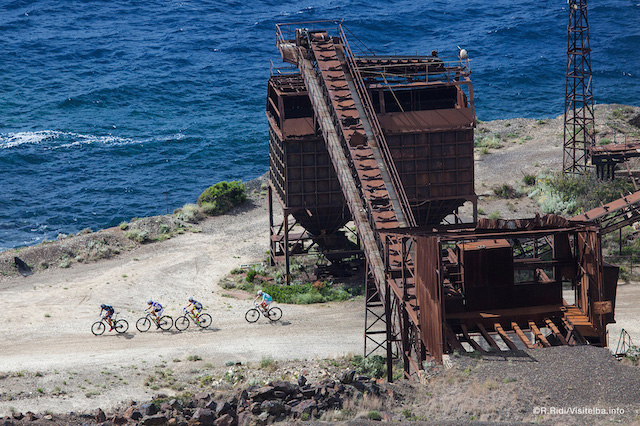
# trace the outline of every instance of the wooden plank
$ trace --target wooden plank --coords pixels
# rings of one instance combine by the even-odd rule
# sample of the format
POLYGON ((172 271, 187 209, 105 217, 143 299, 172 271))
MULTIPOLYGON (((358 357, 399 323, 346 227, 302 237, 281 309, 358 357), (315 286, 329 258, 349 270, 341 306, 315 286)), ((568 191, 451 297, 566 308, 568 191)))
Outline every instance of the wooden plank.
POLYGON ((511 326, 512 328, 515 332, 518 337, 522 342, 528 349, 532 349, 535 347, 534 346, 520 328, 517 323, 513 322, 512 321, 511 326))
POLYGON ((446 327, 446 333, 447 341, 451 346, 454 350, 457 350, 461 353, 466 353, 466 351, 451 329, 447 324, 446 327))
POLYGON ((567 334, 566 338, 570 345, 572 341, 578 344, 585 345, 586 341, 582 335, 577 331, 572 323, 569 319, 563 317, 561 319, 566 330, 567 330, 567 334))
POLYGON ((519 349, 517 347, 509 337, 500 324, 501 323, 494 323, 494 328, 495 330, 500 336, 504 342, 509 348, 509 349, 514 351, 519 349))
POLYGON ((482 324, 478 323, 477 326, 479 329, 482 335, 491 347, 498 350, 498 351, 502 350, 500 348, 494 340, 489 334, 482 324))
POLYGON ((550 347, 551 345, 546 338, 540 331, 536 325, 533 321, 529 321, 528 325, 536 337, 542 344, 542 345, 546 347, 550 347))
POLYGON ((462 330, 463 335, 466 340, 474 349, 475 350, 482 353, 486 353, 486 351, 469 335, 468 330, 465 324, 460 324, 460 326, 462 330))
POLYGON ((515 308, 495 310, 485 311, 454 313, 446 314, 446 318, 465 319, 472 319, 481 318, 485 319, 490 318, 494 318, 518 316, 542 314, 545 314, 564 311, 564 307, 560 305, 544 305, 539 306, 520 308, 515 308))
POLYGON ((557 327, 549 318, 545 319, 545 322, 559 341, 564 345, 568 345, 568 343, 564 336, 561 334, 557 327))

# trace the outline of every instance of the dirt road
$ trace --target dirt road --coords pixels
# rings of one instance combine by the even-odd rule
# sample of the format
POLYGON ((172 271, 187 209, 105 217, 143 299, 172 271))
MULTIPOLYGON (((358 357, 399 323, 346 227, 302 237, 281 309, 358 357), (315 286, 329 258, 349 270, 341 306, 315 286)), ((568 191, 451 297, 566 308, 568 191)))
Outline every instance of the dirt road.
MULTIPOLYGON (((268 239, 267 215, 262 205, 234 215, 215 218, 202 223, 202 233, 188 233, 166 241, 147 245, 109 260, 88 264, 74 264, 72 268, 53 270, 27 277, 14 278, 0 282, 0 375, 0 416, 6 415, 12 406, 20 410, 61 412, 94 408, 97 401, 84 396, 89 386, 77 387, 60 385, 54 376, 75 373, 92 382, 106 369, 122 370, 125 366, 159 363, 165 360, 183 360, 194 354, 214 366, 223 366, 227 361, 258 362, 262 359, 300 359, 329 358, 362 351, 363 341, 364 309, 362 301, 303 306, 282 304, 283 320, 273 324, 263 318, 253 325, 245 321, 244 314, 251 306, 251 299, 224 296, 226 292, 216 284, 232 268, 264 258, 268 239), (214 317, 212 329, 201 331, 192 326, 184 332, 151 330, 144 334, 136 331, 135 322, 143 313, 147 299, 159 300, 165 307, 165 313, 177 318, 190 295, 200 300, 214 317), (129 331, 121 336, 111 332, 97 338, 90 333, 90 325, 97 320, 100 303, 111 303, 130 324, 129 331), (16 375, 33 376, 35 384, 10 382, 9 378, 16 375), (65 391, 64 396, 52 395, 52 387, 65 391)), ((144 387, 136 374, 131 372, 128 384, 113 390, 103 389, 100 393, 100 405, 106 407, 131 398, 150 398, 154 391, 144 387)))

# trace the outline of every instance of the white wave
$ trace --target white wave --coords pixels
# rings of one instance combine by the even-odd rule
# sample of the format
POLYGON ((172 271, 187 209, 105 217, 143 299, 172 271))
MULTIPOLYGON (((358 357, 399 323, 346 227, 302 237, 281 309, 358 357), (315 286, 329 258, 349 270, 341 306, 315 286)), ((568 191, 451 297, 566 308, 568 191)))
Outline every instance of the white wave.
POLYGON ((64 133, 50 130, 44 130, 46 131, 26 132, 21 132, 0 134, 0 149, 5 148, 11 148, 26 144, 38 144, 44 141, 52 140, 57 138, 64 133))
POLYGON ((51 144, 45 149, 53 149, 68 148, 85 145, 96 144, 111 146, 119 146, 140 144, 156 142, 178 141, 187 137, 185 134, 179 133, 163 136, 159 138, 127 138, 110 135, 101 136, 81 134, 72 132, 64 132, 49 130, 42 131, 8 133, 0 134, 0 149, 8 148, 12 148, 27 144, 39 144, 43 142, 59 141, 59 144, 51 144))

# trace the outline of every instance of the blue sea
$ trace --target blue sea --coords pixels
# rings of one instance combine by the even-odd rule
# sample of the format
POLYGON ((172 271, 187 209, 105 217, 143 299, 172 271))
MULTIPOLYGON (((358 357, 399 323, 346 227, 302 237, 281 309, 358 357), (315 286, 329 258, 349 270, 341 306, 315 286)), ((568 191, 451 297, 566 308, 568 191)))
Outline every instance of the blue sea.
MULTIPOLYGON (((459 46, 469 51, 478 118, 485 120, 519 117, 540 118, 559 116, 563 110, 566 59, 568 10, 565 1, 391 1, 374 1, 82 0, 0 0, 0 250, 56 238, 57 234, 113 226, 136 217, 163 214, 194 200, 207 186, 222 180, 250 180, 268 171, 267 125, 264 113, 267 80, 272 66, 282 65, 275 43, 275 23, 339 18, 358 39, 374 52, 388 54, 427 54, 437 49, 441 56, 455 56, 459 46)), ((590 5, 593 88, 597 103, 640 104, 640 0, 601 0, 590 5)))

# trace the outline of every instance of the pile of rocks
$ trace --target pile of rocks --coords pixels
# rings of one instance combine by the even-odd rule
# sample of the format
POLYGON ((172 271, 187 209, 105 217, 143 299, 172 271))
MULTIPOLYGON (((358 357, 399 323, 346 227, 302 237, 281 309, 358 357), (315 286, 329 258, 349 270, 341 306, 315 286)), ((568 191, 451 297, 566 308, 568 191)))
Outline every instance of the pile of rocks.
MULTIPOLYGON (((318 383, 307 383, 305 376, 300 376, 297 383, 282 381, 275 381, 263 386, 252 385, 224 399, 220 399, 208 392, 200 392, 188 398, 169 398, 161 394, 152 402, 139 405, 132 401, 125 408, 107 416, 100 408, 91 414, 80 414, 70 413, 64 416, 41 416, 58 424, 86 424, 107 422, 114 424, 136 423, 142 425, 212 425, 229 426, 260 425, 293 419, 308 420, 318 418, 328 410, 340 410, 346 398, 358 399, 367 393, 381 397, 380 387, 372 379, 362 376, 354 378, 354 371, 348 371, 343 373, 339 380, 326 379, 318 383)), ((12 417, 5 418, 0 424, 5 426, 29 423, 42 418, 34 413, 14 413, 12 417)))

